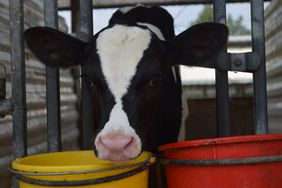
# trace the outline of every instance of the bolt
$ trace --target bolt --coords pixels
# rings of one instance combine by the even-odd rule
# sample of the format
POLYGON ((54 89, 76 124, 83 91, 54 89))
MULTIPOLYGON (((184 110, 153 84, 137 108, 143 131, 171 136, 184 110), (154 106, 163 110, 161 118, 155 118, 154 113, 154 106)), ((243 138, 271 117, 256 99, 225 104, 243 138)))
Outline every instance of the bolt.
POLYGON ((234 61, 234 65, 237 67, 241 66, 242 64, 242 63, 241 59, 235 59, 234 61))

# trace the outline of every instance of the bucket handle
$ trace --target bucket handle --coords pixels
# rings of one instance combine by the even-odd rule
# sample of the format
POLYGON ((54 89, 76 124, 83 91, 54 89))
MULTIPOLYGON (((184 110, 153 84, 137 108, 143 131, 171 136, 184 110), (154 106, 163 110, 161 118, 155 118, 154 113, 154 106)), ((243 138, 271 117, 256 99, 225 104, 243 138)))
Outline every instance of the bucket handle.
POLYGON ((263 157, 247 158, 242 158, 226 159, 222 159, 202 160, 193 160, 173 159, 166 159, 164 158, 160 160, 161 164, 164 165, 173 165, 192 166, 206 166, 225 165, 233 165, 250 164, 269 163, 274 162, 278 162, 282 161, 282 155, 278 155, 280 156, 267 156, 263 157))
POLYGON ((21 181, 29 184, 33 184, 43 186, 59 186, 57 187, 66 186, 78 186, 93 185, 97 184, 106 183, 114 181, 123 179, 134 175, 144 171, 149 168, 149 166, 153 163, 148 162, 143 165, 139 167, 134 169, 127 172, 121 173, 116 175, 108 176, 100 178, 87 180, 71 181, 54 181, 40 180, 27 177, 20 174, 14 174, 14 175, 17 179, 21 181))

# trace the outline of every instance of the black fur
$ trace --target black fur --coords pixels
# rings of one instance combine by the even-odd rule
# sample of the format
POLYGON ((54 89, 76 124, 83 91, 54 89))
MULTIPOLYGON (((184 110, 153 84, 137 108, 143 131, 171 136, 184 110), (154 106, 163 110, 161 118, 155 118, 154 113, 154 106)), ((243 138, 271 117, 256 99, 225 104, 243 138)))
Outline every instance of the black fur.
POLYGON ((159 28, 163 34, 165 39, 168 40, 172 39, 175 36, 174 31, 173 19, 171 15, 164 9, 160 7, 156 6, 150 8, 141 6, 137 6, 137 7, 131 10, 125 14, 118 10, 114 13, 109 22, 109 24, 113 24, 120 23, 125 24, 141 22, 144 23, 149 23, 159 28))

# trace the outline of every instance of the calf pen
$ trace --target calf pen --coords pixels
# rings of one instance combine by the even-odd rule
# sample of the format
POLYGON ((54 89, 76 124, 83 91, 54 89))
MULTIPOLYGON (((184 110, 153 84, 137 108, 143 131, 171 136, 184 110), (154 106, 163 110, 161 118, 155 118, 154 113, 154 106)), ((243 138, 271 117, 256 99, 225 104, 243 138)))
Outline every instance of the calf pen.
MULTIPOLYGON (((249 53, 233 54, 227 53, 225 49, 211 68, 216 68, 216 100, 217 122, 217 137, 230 136, 228 98, 229 100, 228 87, 228 82, 227 71, 233 71, 252 72, 253 76, 254 95, 253 99, 254 105, 254 125, 256 134, 261 134, 268 133, 267 116, 266 88, 264 30, 264 17, 263 0, 251 0, 252 51, 249 53)), ((1 108, 0 112, 2 116, 8 115, 12 115, 13 123, 13 153, 14 159, 28 155, 27 150, 27 119, 26 94, 25 57, 24 44, 22 36, 24 28, 23 15, 23 0, 9 0, 10 24, 11 56, 11 98, 5 99, 4 95, 1 96, 1 108)), ((249 2, 244 0, 232 0, 228 1, 222 0, 182 0, 174 1, 170 0, 156 1, 139 0, 125 1, 96 1, 92 4, 92 0, 71 1, 59 1, 59 6, 65 9, 72 7, 73 15, 77 15, 80 20, 76 20, 76 25, 79 25, 77 32, 77 37, 83 40, 87 40, 93 33, 93 27, 92 8, 116 7, 141 3, 147 5, 197 4, 213 3, 214 7, 214 22, 226 23, 226 2, 249 2)), ((61 151, 61 118, 60 107, 61 103, 59 91, 60 86, 59 81, 59 71, 51 68, 46 68, 47 80, 46 96, 47 100, 47 140, 48 152, 61 151)), ((82 138, 82 148, 86 149, 90 147, 94 131, 93 120, 91 114, 91 105, 87 88, 82 80, 81 87, 81 102, 82 138)), ((57 14, 58 6, 58 1, 54 0, 44 0, 44 15, 45 25, 54 28, 58 28, 58 18, 57 14)), ((5 90, 4 83, 1 88, 2 94, 5 90)), ((6 77, 2 75, 2 80, 6 77)))

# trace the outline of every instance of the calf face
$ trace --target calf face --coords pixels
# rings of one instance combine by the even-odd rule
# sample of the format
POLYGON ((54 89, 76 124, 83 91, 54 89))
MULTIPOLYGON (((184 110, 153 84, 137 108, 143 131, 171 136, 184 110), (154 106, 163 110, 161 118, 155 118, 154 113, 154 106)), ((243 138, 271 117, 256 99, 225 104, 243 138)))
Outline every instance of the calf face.
MULTIPOLYGON (((180 91, 175 91, 176 87, 172 72, 171 67, 175 65, 203 65, 212 62, 227 41, 228 31, 224 25, 213 23, 195 25, 169 41, 160 40, 157 36, 146 27, 132 24, 130 25, 118 24, 111 25, 104 29, 92 38, 91 42, 85 43, 71 36, 53 29, 44 27, 37 27, 29 29, 25 32, 26 43, 36 56, 47 66, 59 68, 65 68, 77 65, 83 66, 85 71, 84 80, 86 78, 93 102, 94 116, 98 133, 95 139, 95 149, 100 158, 114 161, 127 160, 138 156, 143 149, 148 150, 155 150, 158 145, 164 142, 156 142, 152 148, 152 141, 162 137, 161 131, 155 131, 163 128, 160 122, 155 120, 158 112, 163 111, 163 107, 162 103, 169 100, 175 100, 169 96, 181 95, 180 91)), ((173 113, 174 108, 166 105, 167 111, 163 116, 168 116, 173 113)))

